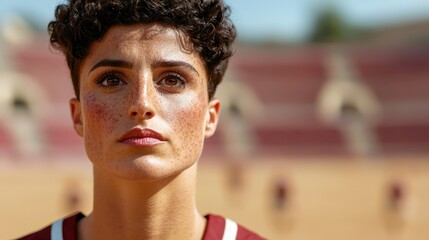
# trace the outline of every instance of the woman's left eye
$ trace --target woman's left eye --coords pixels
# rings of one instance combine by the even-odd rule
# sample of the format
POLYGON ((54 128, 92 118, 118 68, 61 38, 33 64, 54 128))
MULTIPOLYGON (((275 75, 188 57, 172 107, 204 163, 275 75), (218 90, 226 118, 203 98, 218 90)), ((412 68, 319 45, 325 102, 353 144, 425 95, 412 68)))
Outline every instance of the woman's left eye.
POLYGON ((171 73, 161 79, 157 84, 161 86, 161 87, 172 88, 181 88, 185 87, 186 83, 186 82, 185 78, 178 74, 174 73, 171 73))

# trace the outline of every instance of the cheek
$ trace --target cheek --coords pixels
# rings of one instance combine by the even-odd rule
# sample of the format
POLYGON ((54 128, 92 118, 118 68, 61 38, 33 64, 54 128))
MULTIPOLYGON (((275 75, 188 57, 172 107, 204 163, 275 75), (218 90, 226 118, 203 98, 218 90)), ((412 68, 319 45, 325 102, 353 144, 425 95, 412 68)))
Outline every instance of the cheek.
POLYGON ((101 99, 95 95, 91 94, 85 97, 84 99, 86 111, 84 111, 85 124, 87 129, 86 130, 92 134, 86 134, 88 138, 95 137, 94 134, 98 135, 99 134, 103 134, 112 130, 113 130, 115 125, 118 121, 118 115, 115 109, 115 105, 101 99))
POLYGON ((182 99, 178 101, 178 106, 174 107, 175 111, 170 115, 171 119, 169 122, 173 124, 173 128, 176 133, 180 133, 179 137, 182 142, 182 145, 189 145, 181 147, 187 147, 186 151, 199 150, 198 144, 202 144, 204 140, 204 136, 203 129, 207 107, 207 103, 203 98, 199 98, 195 97, 190 99, 182 99))
POLYGON ((182 129, 183 129, 185 136, 184 136, 186 140, 187 137, 191 138, 202 133, 202 129, 205 113, 203 104, 199 103, 193 103, 195 104, 191 104, 185 108, 181 111, 178 112, 175 117, 176 118, 174 122, 179 126, 176 126, 182 129))

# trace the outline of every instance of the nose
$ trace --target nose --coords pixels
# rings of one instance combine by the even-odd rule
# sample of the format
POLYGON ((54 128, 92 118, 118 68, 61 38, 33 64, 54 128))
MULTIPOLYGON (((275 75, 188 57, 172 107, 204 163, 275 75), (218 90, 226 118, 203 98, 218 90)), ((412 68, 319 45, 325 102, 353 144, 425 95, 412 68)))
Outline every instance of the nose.
POLYGON ((145 83, 138 87, 137 87, 131 91, 130 98, 130 106, 128 110, 128 114, 131 119, 136 120, 147 120, 152 118, 156 115, 155 106, 155 100, 156 102, 154 91, 149 83, 145 83))

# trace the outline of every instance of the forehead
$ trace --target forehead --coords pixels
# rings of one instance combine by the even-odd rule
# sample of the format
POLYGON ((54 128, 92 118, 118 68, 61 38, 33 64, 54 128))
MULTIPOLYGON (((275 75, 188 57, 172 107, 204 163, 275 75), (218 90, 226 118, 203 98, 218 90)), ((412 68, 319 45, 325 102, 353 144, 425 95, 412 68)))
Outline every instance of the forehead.
POLYGON ((108 30, 103 38, 97 43, 114 44, 118 44, 116 43, 125 44, 136 41, 141 44, 154 43, 168 42, 175 43, 180 43, 180 37, 179 31, 167 26, 162 25, 158 24, 134 24, 132 25, 117 25, 113 26, 108 30))
POLYGON ((136 24, 132 25, 119 25, 111 27, 106 33, 102 39, 96 42, 90 47, 88 55, 83 61, 83 65, 90 65, 102 58, 128 58, 133 57, 140 58, 144 57, 169 58, 184 58, 196 65, 203 67, 205 64, 193 47, 186 35, 178 30, 168 26, 159 24, 136 24))

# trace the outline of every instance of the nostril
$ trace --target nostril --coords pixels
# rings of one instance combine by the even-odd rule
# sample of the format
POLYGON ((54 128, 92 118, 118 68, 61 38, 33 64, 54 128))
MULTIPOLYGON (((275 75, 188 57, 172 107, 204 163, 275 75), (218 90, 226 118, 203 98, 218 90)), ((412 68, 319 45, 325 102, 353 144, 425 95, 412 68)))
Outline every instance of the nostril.
POLYGON ((131 112, 131 117, 134 118, 139 117, 139 116, 143 118, 148 119, 152 118, 154 115, 154 113, 150 111, 144 112, 145 113, 140 113, 136 111, 132 111, 134 112, 131 112))
POLYGON ((153 117, 153 113, 151 112, 146 112, 146 114, 145 114, 147 118, 152 118, 153 117))

